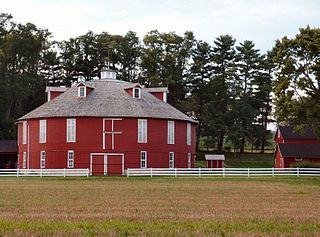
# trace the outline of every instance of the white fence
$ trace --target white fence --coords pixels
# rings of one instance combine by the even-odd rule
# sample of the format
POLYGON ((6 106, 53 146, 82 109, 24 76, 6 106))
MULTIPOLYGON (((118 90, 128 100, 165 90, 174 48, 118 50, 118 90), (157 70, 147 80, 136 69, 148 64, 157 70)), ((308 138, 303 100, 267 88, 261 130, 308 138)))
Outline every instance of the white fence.
POLYGON ((127 177, 140 176, 151 176, 149 177, 158 176, 175 176, 173 177, 182 176, 196 176, 200 177, 205 176, 219 176, 223 177, 230 176, 244 176, 248 177, 257 176, 314 176, 320 176, 320 168, 216 168, 218 169, 212 168, 176 168, 172 169, 168 168, 143 168, 133 169, 127 168, 127 177))
POLYGON ((54 176, 65 177, 78 176, 82 176, 89 177, 90 174, 89 169, 0 169, 0 176, 14 176, 19 177, 24 176, 31 176, 35 177, 36 176, 41 177, 54 176))

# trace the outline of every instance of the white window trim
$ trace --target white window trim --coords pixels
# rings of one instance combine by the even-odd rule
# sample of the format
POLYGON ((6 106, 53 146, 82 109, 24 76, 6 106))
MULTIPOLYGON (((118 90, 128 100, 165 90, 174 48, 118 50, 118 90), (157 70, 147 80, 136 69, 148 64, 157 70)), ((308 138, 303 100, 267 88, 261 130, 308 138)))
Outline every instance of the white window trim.
POLYGON ((46 152, 44 151, 40 151, 40 167, 41 169, 45 168, 46 164, 46 152))
POLYGON ((134 87, 133 89, 133 93, 132 94, 133 98, 139 98, 140 100, 141 96, 141 88, 137 87, 134 87), (135 91, 136 89, 139 90, 139 97, 136 97, 135 95, 135 91))
POLYGON ((23 169, 25 169, 27 164, 27 153, 25 152, 23 152, 23 169))
POLYGON ((163 101, 166 102, 167 102, 167 92, 163 92, 163 101))
POLYGON ((191 153, 187 153, 187 167, 190 169, 192 165, 191 153))
POLYGON ((23 144, 27 144, 27 121, 23 121, 22 127, 23 125, 22 131, 23 129, 22 133, 22 136, 23 144))
POLYGON ((78 86, 78 97, 82 97, 86 97, 86 93, 87 95, 86 90, 86 86, 78 86), (80 90, 81 92, 81 88, 85 89, 84 90, 84 94, 85 95, 81 96, 80 90))
POLYGON ((148 137, 148 123, 147 119, 138 119, 138 143, 147 143, 148 137))
POLYGON ((67 142, 76 142, 76 118, 68 118, 67 121, 66 132, 67 142), (69 133, 72 133, 72 128, 69 123, 71 123, 71 121, 74 121, 74 127, 73 132, 74 130, 74 136, 71 136, 73 135, 69 133), (70 127, 70 132, 69 129, 69 125, 70 127))
POLYGON ((39 143, 46 143, 46 135, 47 121, 45 120, 39 120, 39 143))
POLYGON ((191 127, 192 129, 191 123, 188 122, 187 125, 187 145, 190 146, 191 146, 192 138, 192 131, 191 127))
POLYGON ((175 144, 175 123, 174 121, 170 121, 170 119, 167 123, 167 144, 175 144))
POLYGON ((68 150, 67 161, 67 167, 70 168, 74 168, 74 151, 72 150, 68 150), (71 160, 69 155, 72 154, 73 154, 72 157, 72 158, 71 160), (70 165, 70 161, 72 161, 72 165, 70 165))
POLYGON ((169 168, 172 169, 175 167, 174 165, 175 161, 174 163, 175 157, 174 156, 174 152, 169 152, 169 168), (172 156, 172 161, 171 159, 172 156))
POLYGON ((141 151, 140 154, 140 168, 146 168, 148 167, 147 164, 147 151, 141 151), (143 161, 142 158, 142 154, 144 154, 144 159, 145 157, 144 163, 145 161, 145 166, 143 167, 142 162, 143 161))

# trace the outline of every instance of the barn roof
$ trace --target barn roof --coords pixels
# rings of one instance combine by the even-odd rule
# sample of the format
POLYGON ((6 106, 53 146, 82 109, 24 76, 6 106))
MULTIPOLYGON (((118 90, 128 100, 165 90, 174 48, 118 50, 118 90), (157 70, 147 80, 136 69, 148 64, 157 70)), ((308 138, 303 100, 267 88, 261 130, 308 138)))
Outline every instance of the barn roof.
POLYGON ((278 144, 279 149, 282 156, 282 157, 286 158, 287 157, 293 157, 298 158, 296 157, 303 158, 320 158, 320 144, 278 144))
POLYGON ((197 123, 191 118, 169 104, 160 100, 148 92, 148 88, 142 88, 142 94, 141 98, 134 98, 124 89, 136 84, 123 81, 111 79, 86 81, 85 84, 95 88, 85 97, 79 99, 76 85, 72 87, 56 98, 47 102, 19 119, 20 120, 36 118, 61 117, 131 117, 154 118, 181 120, 197 123))
POLYGON ((278 129, 279 129, 281 134, 284 139, 308 139, 313 140, 318 138, 314 135, 314 134, 310 128, 307 128, 303 133, 295 132, 292 126, 279 126, 278 129))
POLYGON ((16 153, 18 152, 17 141, 15 140, 0 140, 0 153, 16 153))

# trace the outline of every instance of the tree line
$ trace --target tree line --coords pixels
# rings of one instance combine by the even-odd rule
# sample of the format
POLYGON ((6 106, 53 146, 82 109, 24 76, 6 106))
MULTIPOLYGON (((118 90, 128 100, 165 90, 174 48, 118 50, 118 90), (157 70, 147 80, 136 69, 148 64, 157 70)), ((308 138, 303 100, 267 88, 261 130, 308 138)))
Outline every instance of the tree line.
MULTIPOLYGON (((283 103, 294 103, 293 97, 288 97, 284 88, 282 75, 285 74, 289 79, 296 69, 292 69, 285 59, 290 52, 283 47, 293 45, 284 40, 277 42, 273 49, 265 54, 260 52, 252 41, 247 40, 239 43, 231 35, 223 35, 216 38, 212 44, 196 39, 193 32, 187 31, 181 36, 173 32, 161 33, 156 30, 147 33, 141 41, 135 32, 130 31, 125 35, 114 35, 104 32, 97 34, 90 31, 83 35, 60 42, 51 40, 52 34, 47 30, 41 29, 31 23, 23 24, 15 23, 10 14, 0 14, 0 139, 16 139, 16 119, 45 102, 44 92, 46 85, 58 86, 62 85, 69 86, 80 78, 90 80, 99 77, 101 68, 108 62, 111 69, 117 70, 117 77, 121 80, 139 83, 148 87, 164 86, 169 88, 168 102, 199 121, 197 139, 199 145, 200 138, 220 152, 224 150, 226 140, 235 149, 244 152, 247 143, 264 153, 269 132, 267 126, 271 119, 272 105, 271 95, 275 95, 276 115, 283 123, 288 122, 283 110, 288 109, 283 103)), ((305 30, 313 31, 317 29, 306 28, 305 30)), ((314 73, 310 80, 319 74, 314 73)), ((309 60, 311 64, 316 61, 309 60)), ((301 78, 305 75, 301 72, 301 78)))

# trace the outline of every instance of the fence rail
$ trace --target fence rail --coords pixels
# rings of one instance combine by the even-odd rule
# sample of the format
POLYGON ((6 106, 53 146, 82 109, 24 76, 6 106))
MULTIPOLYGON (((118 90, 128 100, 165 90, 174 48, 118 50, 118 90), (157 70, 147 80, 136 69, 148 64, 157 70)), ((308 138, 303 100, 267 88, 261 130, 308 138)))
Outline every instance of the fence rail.
POLYGON ((89 177, 90 174, 89 169, 0 169, 0 176, 11 176, 22 177, 22 176, 45 177, 51 176, 51 177, 55 176, 56 177, 63 177, 80 176, 89 177))
POLYGON ((140 168, 136 169, 128 168, 127 171, 127 177, 140 176, 148 176, 152 177, 157 176, 175 176, 173 177, 182 176, 200 176, 198 177, 207 176, 219 176, 223 177, 228 176, 244 176, 248 177, 257 176, 310 176, 320 176, 320 168, 215 168, 176 168, 172 169, 168 168, 140 168))

